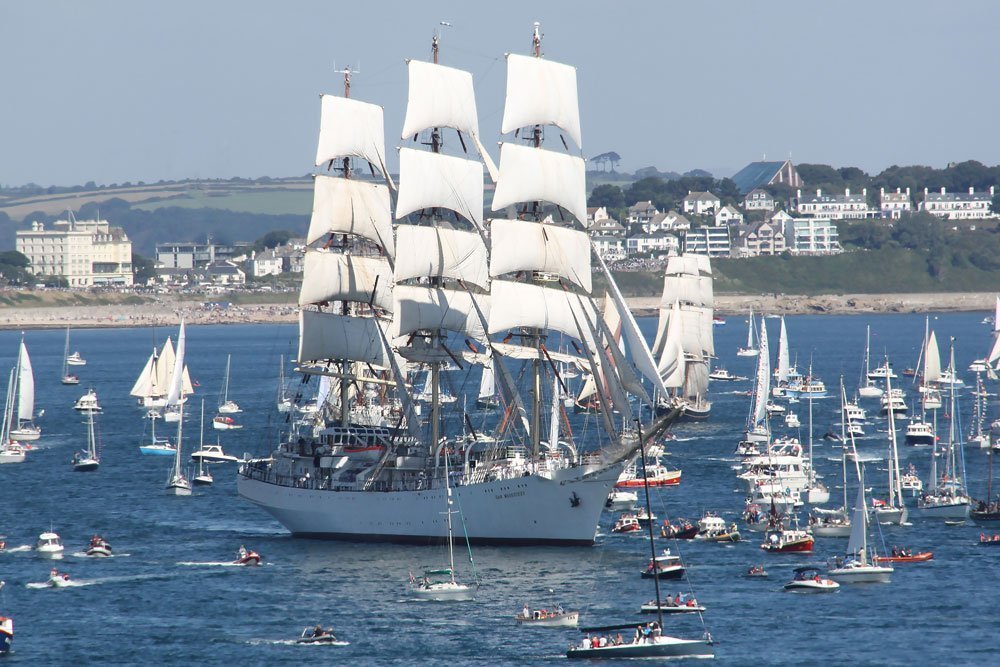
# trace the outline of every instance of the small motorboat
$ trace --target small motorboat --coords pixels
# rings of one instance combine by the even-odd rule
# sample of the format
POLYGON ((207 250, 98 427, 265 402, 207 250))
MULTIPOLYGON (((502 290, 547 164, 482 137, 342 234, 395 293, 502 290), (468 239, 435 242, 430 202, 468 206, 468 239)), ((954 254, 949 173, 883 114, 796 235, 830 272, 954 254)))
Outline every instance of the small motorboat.
POLYGON ((605 507, 611 511, 627 511, 633 509, 638 501, 638 494, 634 492, 621 490, 612 490, 609 494, 605 503, 605 507))
POLYGON ((651 600, 641 605, 640 609, 640 613, 657 613, 657 611, 667 614, 701 613, 706 611, 706 607, 700 605, 694 597, 678 594, 673 597, 667 595, 658 608, 655 600, 651 600))
POLYGON ((821 576, 818 568, 812 567, 799 567, 794 570, 795 574, 793 580, 786 583, 783 587, 786 591, 808 592, 812 593, 827 592, 832 592, 839 589, 840 585, 836 582, 830 579, 821 576))
POLYGON ((98 413, 102 412, 102 408, 99 403, 97 394, 93 388, 91 388, 82 396, 78 399, 74 405, 74 409, 80 412, 98 413))
POLYGON ((765 569, 763 565, 754 565, 749 568, 745 574, 746 577, 761 578, 767 578, 769 575, 765 569))
MULTIPOLYGON (((13 621, 10 617, 0 616, 0 655, 7 655, 10 651, 14 635, 13 621)), ((4 583, 0 580, 0 589, 4 583)))
POLYGON ((241 546, 237 555, 237 559, 233 561, 233 565, 248 566, 257 566, 261 565, 262 560, 260 555, 255 550, 248 550, 245 546, 241 546))
POLYGON ((786 427, 791 428, 797 428, 801 427, 801 423, 796 413, 790 412, 786 414, 784 419, 786 427))
POLYGON ((232 430, 241 429, 242 425, 237 424, 233 418, 223 415, 218 415, 213 420, 212 424, 214 429, 219 430, 232 430))
POLYGON ((70 585, 70 575, 66 573, 61 573, 55 567, 50 571, 50 575, 46 583, 49 587, 58 588, 66 587, 70 585))
POLYGON ((80 352, 76 351, 67 356, 65 361, 67 365, 72 366, 87 366, 87 361, 81 357, 80 352))
POLYGON ((882 556, 876 555, 872 557, 876 564, 881 562, 894 563, 900 563, 923 562, 929 561, 933 559, 933 552, 923 552, 913 553, 906 549, 902 549, 898 550, 894 549, 892 555, 882 556))
POLYGON ((739 381, 748 379, 744 376, 739 376, 732 374, 725 368, 717 368, 709 373, 709 379, 719 381, 739 381))
POLYGON ((111 557, 113 554, 111 545, 100 535, 93 535, 86 551, 86 555, 90 557, 111 557))
POLYGON ((59 536, 55 533, 51 531, 40 533, 36 546, 36 551, 40 557, 50 559, 59 559, 63 557, 64 549, 59 536))
POLYGON ((643 528, 634 514, 627 513, 618 518, 612 528, 612 533, 626 533, 639 531, 643 528))
POLYGON ((693 539, 698 535, 699 529, 698 525, 693 524, 685 519, 678 519, 677 524, 671 524, 665 520, 661 530, 661 536, 665 538, 686 540, 693 539))
POLYGON ((779 529, 768 532, 766 540, 761 544, 761 548, 769 553, 811 553, 814 545, 814 538, 808 531, 797 529, 779 529))
POLYGON ((1000 546, 1000 534, 995 533, 991 536, 981 533, 980 535, 979 544, 982 546, 1000 546))
POLYGON ((320 624, 316 626, 304 628, 299 638, 295 639, 295 643, 309 645, 330 645, 341 646, 346 645, 350 642, 339 640, 334 633, 332 628, 328 628, 324 629, 320 624))
POLYGON ((214 445, 205 445, 191 454, 191 458, 196 461, 200 459, 207 463, 218 463, 235 462, 239 461, 238 457, 226 454, 219 443, 214 445))
POLYGON ((655 561, 651 560, 641 574, 642 578, 675 579, 679 579, 683 577, 686 571, 679 556, 672 555, 669 549, 665 549, 663 553, 655 558, 655 561))
POLYGON ((579 611, 565 611, 561 605, 557 605, 554 610, 531 610, 526 604, 521 612, 515 616, 515 620, 518 625, 534 627, 577 627, 579 622, 579 611))
POLYGON ((61 384, 66 385, 77 385, 81 382, 78 376, 74 374, 66 374, 61 379, 61 384))
POLYGON ((735 523, 729 525, 720 517, 707 515, 699 521, 699 530, 694 539, 716 542, 736 542, 740 541, 740 533, 735 523))

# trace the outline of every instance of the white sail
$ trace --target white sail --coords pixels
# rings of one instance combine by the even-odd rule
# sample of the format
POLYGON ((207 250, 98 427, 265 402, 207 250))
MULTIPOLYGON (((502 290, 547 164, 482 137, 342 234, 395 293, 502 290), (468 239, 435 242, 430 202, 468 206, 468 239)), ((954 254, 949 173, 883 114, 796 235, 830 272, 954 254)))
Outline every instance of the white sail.
POLYGON ((492 204, 492 211, 499 211, 508 206, 526 202, 543 201, 559 205, 575 217, 583 225, 587 224, 586 205, 585 164, 582 158, 543 149, 504 142, 501 147, 499 176, 492 204))
POLYGON ((393 306, 392 295, 393 274, 387 260, 382 257, 369 257, 336 253, 321 250, 311 251, 305 254, 303 280, 299 297, 299 305, 314 304, 336 301, 370 302, 383 309, 391 311, 393 306))
POLYGON ((507 54, 507 74, 506 99, 501 132, 505 134, 521 128, 536 125, 554 125, 565 131, 574 141, 578 147, 582 149, 577 86, 576 69, 571 66, 539 58, 514 54, 507 54))
POLYGON ((930 383, 937 382, 941 376, 941 364, 939 351, 936 339, 935 333, 931 331, 924 354, 923 382, 925 385, 930 383))
POLYGON ((399 150, 400 168, 400 181, 396 206, 396 218, 401 219, 408 214, 424 209, 440 207, 453 211, 472 222, 480 229, 483 225, 483 195, 484 189, 483 168, 481 162, 435 153, 403 148, 399 150))
POLYGON ((997 296, 996 298, 994 318, 993 327, 995 333, 1000 333, 1000 296, 997 296))
POLYGON ((754 345, 754 321, 753 310, 750 311, 748 326, 747 343, 746 350, 752 350, 754 345))
POLYGON ((377 319, 346 316, 303 309, 300 313, 300 329, 298 359, 300 363, 311 363, 346 360, 367 363, 383 368, 388 367, 389 363, 378 330, 380 325, 377 319))
MULTIPOLYGON (((333 379, 328 376, 321 376, 319 379, 319 383, 316 395, 316 405, 321 411, 329 398, 333 388, 333 379)), ((343 378, 339 378, 338 382, 343 381, 343 378)))
POLYGON ((847 554, 852 555, 860 555, 865 553, 867 548, 867 541, 866 537, 867 529, 867 513, 865 503, 863 476, 859 486, 858 492, 851 522, 851 531, 847 548, 847 554))
POLYGON ((20 344, 19 355, 18 412, 18 420, 31 421, 34 417, 34 407, 35 391, 33 374, 31 362, 23 339, 20 344))
POLYGON ((449 127, 471 136, 477 136, 479 132, 477 112, 472 76, 469 72, 437 64, 410 59, 408 63, 409 82, 406 112, 401 138, 406 139, 433 127, 449 127))
POLYGON ((155 382, 156 378, 155 372, 156 354, 155 350, 151 354, 141 372, 130 391, 130 395, 141 398, 159 395, 155 382))
POLYGON ((714 298, 711 277, 684 274, 679 275, 667 274, 664 279, 664 287, 660 306, 667 308, 675 301, 684 304, 689 304, 697 306, 710 307, 714 306, 714 298))
POLYGON ((703 255, 687 254, 682 255, 675 255, 668 257, 665 273, 667 275, 711 276, 712 272, 709 258, 703 255))
POLYGON ((686 371, 686 362, 682 346, 683 328, 679 305, 675 302, 669 314, 661 310, 661 320, 664 324, 665 332, 657 368, 663 381, 664 386, 669 389, 682 387, 686 371))
POLYGON ((586 333, 586 321, 582 314, 586 312, 590 322, 596 322, 596 315, 588 300, 582 300, 577 296, 562 290, 529 284, 494 279, 491 286, 491 307, 489 315, 489 328, 491 333, 500 333, 512 328, 527 327, 558 331, 574 338, 580 338, 577 321, 586 333))
POLYGON ((321 107, 320 134, 317 149, 315 165, 320 166, 338 158, 355 157, 366 160, 382 173, 383 177, 389 180, 388 170, 386 170, 383 110, 380 106, 344 97, 329 95, 321 95, 321 107))
POLYGON ((384 249, 390 257, 396 255, 392 231, 392 217, 389 188, 385 185, 354 179, 317 175, 314 180, 313 208, 306 240, 310 245, 330 234, 350 234, 372 241, 384 249))
POLYGON ((160 353, 158 356, 156 364, 156 385, 161 391, 165 392, 169 391, 175 359, 175 354, 173 345, 169 336, 168 336, 160 353))
POLYGON ((456 279, 487 289, 489 285, 487 265, 487 249, 479 233, 444 228, 400 224, 396 228, 398 246, 407 250, 397 257, 394 269, 394 277, 397 282, 413 278, 428 277, 456 279))
POLYGON ((769 346, 766 327, 763 318, 759 339, 759 349, 755 389, 754 393, 753 426, 757 426, 766 422, 766 407, 770 393, 770 382, 771 378, 769 352, 769 346))
POLYGON ((478 395, 478 399, 485 401, 493 401, 496 392, 494 371, 493 367, 496 362, 492 355, 489 362, 483 366, 478 395))
POLYGON ((422 286, 397 285, 394 290, 394 320, 397 327, 396 335, 403 336, 422 330, 437 330, 442 329, 467 335, 485 344, 488 340, 475 306, 477 306, 489 317, 491 309, 491 299, 485 295, 476 295, 474 305, 472 295, 465 291, 441 288, 430 288, 422 286))
POLYGON ((499 354, 508 358, 520 360, 531 360, 536 359, 548 361, 550 359, 555 362, 570 364, 581 370, 588 370, 587 362, 584 358, 547 349, 543 352, 536 348, 500 342, 493 342, 490 347, 499 354))
POLYGON ((490 275, 494 277, 517 271, 536 271, 558 275, 577 285, 590 294, 592 290, 591 247, 588 235, 584 232, 555 225, 516 220, 494 219, 491 223, 490 275))
POLYGON ((168 392, 166 398, 166 404, 169 406, 178 405, 181 401, 183 389, 184 365, 185 343, 185 324, 182 318, 178 335, 177 349, 171 374, 171 379, 168 392))
POLYGON ((701 396, 707 393, 709 387, 708 368, 707 361, 699 357, 692 360, 687 363, 687 374, 682 388, 684 396, 690 397, 701 396))
POLYGON ((699 309, 701 314, 700 325, 700 335, 702 343, 702 350, 705 355, 710 356, 714 356, 714 321, 712 308, 710 306, 699 309))
POLYGON ((781 321, 779 338, 778 359, 778 374, 777 379, 779 383, 788 381, 790 370, 790 357, 788 343, 788 337, 784 317, 782 317, 781 321))
POLYGON ((995 368, 1000 365, 1000 341, 1000 331, 994 337, 993 345, 987 358, 988 364, 993 364, 995 368))

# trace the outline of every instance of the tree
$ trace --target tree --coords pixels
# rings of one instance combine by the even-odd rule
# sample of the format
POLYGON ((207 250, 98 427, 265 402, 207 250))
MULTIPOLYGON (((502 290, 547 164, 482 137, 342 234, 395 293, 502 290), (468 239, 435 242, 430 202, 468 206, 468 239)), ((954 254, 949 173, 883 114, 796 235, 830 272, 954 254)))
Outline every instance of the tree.
POLYGON ((993 196, 991 203, 991 209, 994 214, 1000 215, 1000 192, 999 192, 993 196))
POLYGON ((617 210, 626 207, 625 195, 619 186, 610 184, 598 185, 593 189, 588 200, 589 206, 596 207, 604 207, 617 210))
POLYGON ((601 167, 602 172, 605 165, 610 165, 609 171, 614 172, 617 165, 621 159, 620 155, 613 151, 593 156, 589 161, 592 162, 601 167))
POLYGON ((272 231, 257 239, 254 243, 254 250, 260 251, 282 245, 295 236, 293 232, 282 229, 272 231))
POLYGON ((152 259, 148 258, 137 253, 133 252, 131 257, 132 261, 132 269, 135 283, 143 285, 156 278, 155 263, 152 259))

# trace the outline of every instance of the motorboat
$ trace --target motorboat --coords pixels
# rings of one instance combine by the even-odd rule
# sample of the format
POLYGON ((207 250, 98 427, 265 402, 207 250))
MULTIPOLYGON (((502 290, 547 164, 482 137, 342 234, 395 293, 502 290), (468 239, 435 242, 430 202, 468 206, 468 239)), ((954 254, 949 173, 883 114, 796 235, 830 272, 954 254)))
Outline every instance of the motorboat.
POLYGON ((892 369, 891 365, 887 362, 876 368, 870 370, 867 374, 867 378, 870 380, 885 380, 886 378, 895 379, 898 377, 892 369))
POLYGON ((81 355, 79 351, 75 351, 66 357, 66 364, 70 366, 86 366, 87 362, 81 355))
POLYGON ((914 465, 910 464, 908 470, 900 476, 900 486, 903 491, 908 491, 912 497, 920 494, 923 488, 923 483, 916 470, 914 465))
POLYGON ((706 611, 706 607, 702 605, 692 596, 686 596, 679 594, 673 597, 668 594, 658 607, 655 600, 648 601, 640 606, 640 613, 655 613, 659 612, 667 614, 702 613, 706 611))
POLYGON ((794 570, 794 576, 792 580, 784 584, 783 588, 787 591, 807 592, 811 593, 832 592, 837 590, 840 586, 837 582, 827 578, 822 577, 818 568, 812 567, 799 567, 794 570))
POLYGON ((635 514, 627 513, 619 517, 611 529, 613 533, 626 533, 640 531, 642 527, 635 514))
POLYGON ((851 531, 851 525, 850 518, 845 514, 843 510, 823 510, 820 508, 814 508, 809 518, 809 529, 815 537, 840 537, 849 536, 851 531))
POLYGON ((111 545, 102 537, 99 535, 94 535, 90 540, 86 553, 87 557, 111 557, 113 554, 111 545))
POLYGON ((814 545, 814 538, 808 531, 795 528, 780 528, 776 530, 768 531, 765 541, 760 545, 763 550, 769 553, 811 553, 814 545))
POLYGON ((645 570, 640 573, 643 578, 673 579, 679 579, 683 577, 686 571, 679 556, 671 554, 670 550, 666 549, 662 554, 649 562, 645 570))
POLYGON ((102 412, 102 408, 99 403, 97 394, 93 388, 90 388, 86 393, 78 399, 74 405, 74 409, 80 412, 98 413, 102 412))
POLYGON ((913 553, 906 549, 894 550, 892 555, 882 556, 875 555, 872 560, 877 564, 881 562, 892 563, 902 563, 925 562, 933 559, 933 552, 928 551, 913 553))
POLYGON ((47 586, 54 588, 62 588, 70 585, 70 574, 60 572, 54 567, 50 572, 49 579, 45 582, 47 586))
POLYGON ((61 377, 60 384, 67 385, 76 385, 80 384, 80 378, 76 375, 71 373, 67 373, 61 377))
POLYGON ((632 491, 616 490, 613 489, 609 494, 606 501, 605 506, 609 510, 614 512, 621 511, 627 511, 633 509, 638 501, 638 494, 632 491))
POLYGON ((580 628, 584 635, 582 642, 569 648, 565 656, 571 659, 616 659, 635 658, 714 657, 713 641, 708 633, 703 639, 686 639, 664 635, 658 622, 654 621, 638 628, 634 624, 607 626, 596 628, 580 628), (620 632, 613 638, 608 635, 596 635, 595 632, 608 633, 618 630, 632 630, 635 634, 627 639, 623 639, 620 632))
POLYGON ((716 542, 736 542, 740 541, 740 533, 735 523, 731 524, 727 524, 721 517, 707 515, 699 520, 699 530, 694 539, 716 542))
POLYGON ((207 463, 218 463, 235 462, 239 461, 238 457, 226 454, 220 444, 210 445, 204 445, 198 450, 194 451, 191 455, 192 460, 201 460, 207 463))
POLYGON ((1000 533, 995 533, 991 536, 981 533, 979 539, 979 544, 982 546, 996 546, 1000 547, 1000 533))
POLYGON ((233 561, 232 565, 247 566, 259 566, 262 562, 261 556, 255 551, 251 549, 248 550, 245 546, 241 546, 237 554, 237 559, 233 561))
POLYGON ((785 416, 784 420, 785 422, 785 426, 789 428, 797 428, 801 427, 801 422, 798 417, 796 413, 792 412, 788 412, 785 416))
MULTIPOLYGON (((648 463, 644 473, 650 487, 669 486, 675 486, 680 484, 682 470, 670 470, 658 462, 658 458, 654 457, 653 461, 648 463)), ((614 487, 616 489, 642 488, 644 484, 643 472, 633 464, 624 469, 614 487)))
POLYGON ((36 544, 36 551, 40 557, 48 559, 59 559, 63 557, 64 549, 59 536, 51 530, 40 534, 36 544))
POLYGON ((212 425, 215 430, 232 430, 241 429, 242 425, 237 424, 233 418, 225 415, 218 415, 213 420, 212 425))
POLYGON ((890 410, 897 415, 905 415, 908 409, 905 399, 905 395, 903 391, 899 389, 893 389, 888 393, 883 394, 880 400, 881 407, 880 412, 881 416, 886 416, 890 410))
POLYGON ((9 440, 0 446, 0 464, 6 464, 23 463, 26 459, 26 454, 27 450, 26 446, 16 441, 9 440))
POLYGON ((332 628, 324 628, 320 625, 304 628, 300 636, 295 640, 295 644, 312 645, 344 646, 350 643, 338 639, 334 633, 332 628))
POLYGON ((723 381, 740 381, 748 379, 744 376, 739 376, 731 374, 729 371, 723 368, 717 368, 710 372, 708 376, 710 380, 723 381))
POLYGON ((904 438, 905 444, 913 446, 930 446, 934 444, 935 436, 932 424, 919 420, 921 421, 912 421, 907 425, 904 438))
POLYGON ((765 569, 763 565, 755 565, 750 567, 747 571, 744 576, 752 578, 767 578, 769 575, 765 569))
POLYGON ((515 620, 518 625, 529 627, 577 627, 579 622, 579 611, 565 611, 560 604, 552 610, 543 609, 531 610, 526 604, 521 612, 515 615, 515 620))
POLYGON ((771 402, 766 403, 766 411, 768 416, 772 416, 781 414, 785 413, 787 409, 782 405, 777 403, 771 402))
MULTIPOLYGON (((13 619, 5 616, 0 616, 0 655, 6 655, 10 652, 14 635, 13 619)), ((3 582, 0 582, 1 589, 3 582)))
POLYGON ((684 519, 679 519, 677 524, 672 524, 666 521, 661 528, 661 536, 670 539, 694 539, 697 535, 699 531, 699 526, 684 519))

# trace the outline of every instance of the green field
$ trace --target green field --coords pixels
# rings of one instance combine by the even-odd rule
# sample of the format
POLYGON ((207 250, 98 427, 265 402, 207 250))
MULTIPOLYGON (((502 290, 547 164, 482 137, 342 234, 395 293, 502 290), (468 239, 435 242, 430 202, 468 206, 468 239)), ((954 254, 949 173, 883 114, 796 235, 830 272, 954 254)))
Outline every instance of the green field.
POLYGON ((173 198, 136 204, 132 208, 150 211, 165 207, 226 209, 237 212, 273 215, 291 214, 300 215, 309 215, 312 208, 312 189, 282 189, 280 190, 240 191, 229 192, 223 195, 213 195, 204 191, 193 191, 182 197, 173 198))

